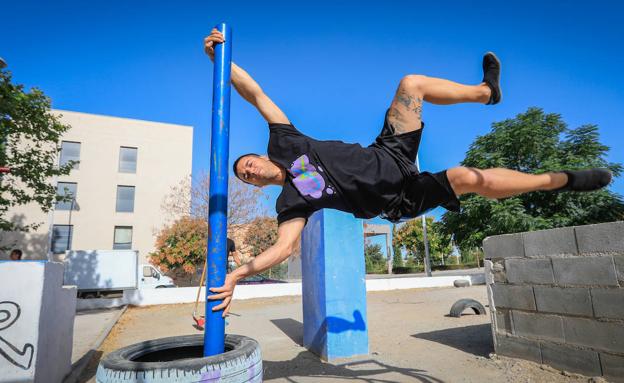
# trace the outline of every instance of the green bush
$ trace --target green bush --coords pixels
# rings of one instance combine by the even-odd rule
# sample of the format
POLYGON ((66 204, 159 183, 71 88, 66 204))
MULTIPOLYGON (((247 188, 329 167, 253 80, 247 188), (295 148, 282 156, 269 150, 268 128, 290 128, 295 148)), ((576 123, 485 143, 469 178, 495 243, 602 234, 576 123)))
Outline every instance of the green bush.
POLYGON ((470 263, 468 264, 457 264, 437 265, 433 265, 432 267, 432 271, 453 270, 457 270, 474 268, 478 267, 476 263, 470 263))
POLYGON ((393 267, 393 274, 403 274, 420 273, 424 271, 424 266, 422 265, 418 265, 420 266, 407 266, 393 267))

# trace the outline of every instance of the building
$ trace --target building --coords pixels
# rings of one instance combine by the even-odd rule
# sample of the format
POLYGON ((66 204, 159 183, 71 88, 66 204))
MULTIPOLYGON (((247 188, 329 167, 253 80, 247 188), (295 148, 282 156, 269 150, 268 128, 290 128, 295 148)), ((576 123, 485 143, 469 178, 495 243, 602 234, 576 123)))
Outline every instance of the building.
POLYGON ((13 244, 24 251, 25 259, 44 259, 51 255, 56 258, 68 249, 82 250, 93 249, 135 249, 143 257, 153 250, 157 232, 165 223, 176 218, 166 216, 161 207, 164 197, 171 192, 171 188, 191 174, 193 127, 66 111, 54 110, 63 122, 73 127, 62 137, 60 159, 61 165, 71 160, 79 161, 69 175, 53 180, 59 194, 71 193, 74 198, 69 202, 58 203, 50 213, 43 213, 37 205, 20 206, 9 211, 10 219, 26 224, 41 223, 37 230, 26 233, 3 233, 2 245, 13 244))

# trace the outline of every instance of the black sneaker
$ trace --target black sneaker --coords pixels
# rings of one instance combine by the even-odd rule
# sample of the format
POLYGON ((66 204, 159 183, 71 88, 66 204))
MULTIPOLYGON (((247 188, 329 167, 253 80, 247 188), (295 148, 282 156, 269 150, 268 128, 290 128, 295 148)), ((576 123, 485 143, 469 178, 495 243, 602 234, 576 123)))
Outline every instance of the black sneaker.
POLYGON ((594 169, 590 169, 573 171, 563 171, 568 177, 568 183, 561 188, 555 190, 557 191, 564 191, 587 192, 602 189, 610 183, 612 179, 612 173, 607 169, 598 168, 594 169))
POLYGON ((493 52, 488 52, 484 55, 482 64, 483 68, 484 76, 482 82, 485 82, 491 90, 491 95, 487 105, 492 105, 496 104, 500 102, 502 98, 502 92, 500 86, 500 79, 501 65, 500 61, 497 57, 493 52))

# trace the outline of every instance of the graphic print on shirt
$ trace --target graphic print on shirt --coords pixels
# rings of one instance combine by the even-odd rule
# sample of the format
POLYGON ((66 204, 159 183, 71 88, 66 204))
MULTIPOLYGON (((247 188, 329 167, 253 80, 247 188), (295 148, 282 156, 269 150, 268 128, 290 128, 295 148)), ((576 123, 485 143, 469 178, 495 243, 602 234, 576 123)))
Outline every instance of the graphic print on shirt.
POLYGON ((324 190, 329 194, 333 194, 333 190, 330 188, 325 189, 326 184, 324 179, 315 166, 310 163, 308 156, 304 154, 295 160, 291 165, 290 171, 294 178, 293 181, 295 186, 303 196, 310 196, 316 199, 320 199, 324 190))

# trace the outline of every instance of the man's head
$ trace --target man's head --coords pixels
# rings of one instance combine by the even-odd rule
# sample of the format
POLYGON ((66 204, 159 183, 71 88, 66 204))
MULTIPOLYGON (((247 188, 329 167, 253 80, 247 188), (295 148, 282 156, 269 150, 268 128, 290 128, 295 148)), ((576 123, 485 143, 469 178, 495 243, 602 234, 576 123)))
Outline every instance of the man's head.
POLYGON ((262 187, 271 184, 280 184, 280 180, 283 181, 282 169, 267 157, 252 153, 251 153, 240 156, 234 163, 233 170, 237 178, 244 182, 255 186, 262 187))
POLYGON ((11 251, 10 255, 10 259, 14 261, 16 261, 21 260, 22 256, 22 251, 18 249, 15 249, 11 251))

